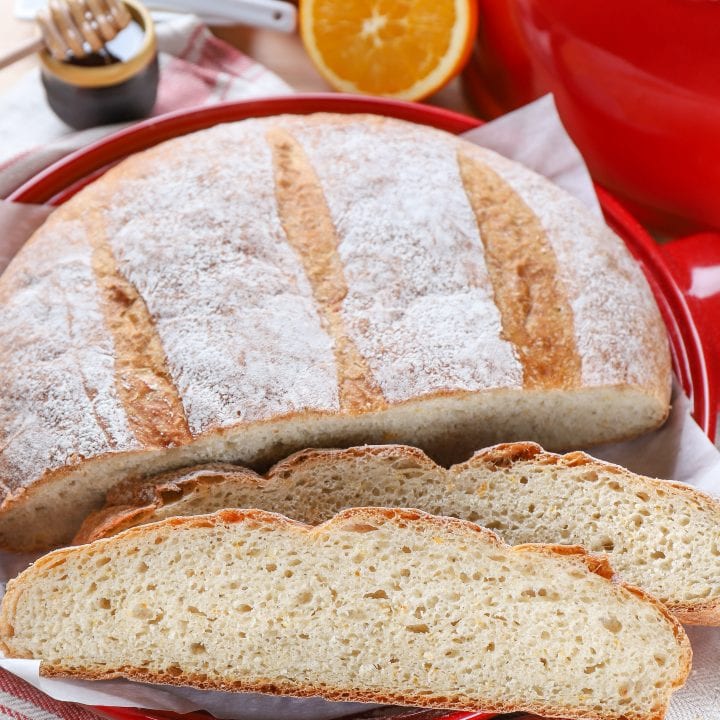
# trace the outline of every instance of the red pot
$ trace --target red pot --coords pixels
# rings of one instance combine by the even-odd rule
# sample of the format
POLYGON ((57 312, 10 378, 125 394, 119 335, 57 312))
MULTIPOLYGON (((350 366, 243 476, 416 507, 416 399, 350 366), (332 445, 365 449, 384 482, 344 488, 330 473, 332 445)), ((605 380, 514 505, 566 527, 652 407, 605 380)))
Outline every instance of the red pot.
POLYGON ((720 227, 720 2, 714 0, 605 0, 601 2, 579 2, 575 0, 481 0, 477 44, 465 75, 466 89, 482 114, 492 116, 511 110, 546 92, 553 91, 564 124, 585 157, 594 178, 622 197, 640 219, 674 233, 720 227))

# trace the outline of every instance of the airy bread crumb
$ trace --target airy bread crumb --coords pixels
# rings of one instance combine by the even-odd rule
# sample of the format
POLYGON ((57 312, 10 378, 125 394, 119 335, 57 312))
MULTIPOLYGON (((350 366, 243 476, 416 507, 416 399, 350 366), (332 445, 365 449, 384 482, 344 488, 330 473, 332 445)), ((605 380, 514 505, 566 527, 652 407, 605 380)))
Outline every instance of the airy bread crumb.
POLYGON ((41 658, 43 674, 97 679, 118 677, 206 688, 320 696, 336 699, 506 712, 521 710, 568 718, 662 719, 671 693, 685 682, 691 662, 690 645, 680 625, 658 602, 638 590, 608 579, 612 571, 604 560, 573 547, 506 546, 493 533, 469 523, 408 510, 361 508, 344 512, 314 528, 260 510, 228 511, 191 518, 175 518, 133 529, 106 540, 49 553, 9 584, 0 616, 0 640, 8 656, 41 658))
POLYGON ((87 518, 75 542, 112 535, 128 527, 169 517, 207 513, 228 507, 251 507, 274 511, 314 525, 345 508, 369 505, 418 508, 427 512, 469 520, 494 530, 510 544, 534 542, 582 545, 592 552, 607 553, 621 578, 657 596, 685 624, 720 625, 720 504, 713 498, 686 485, 643 477, 576 451, 563 456, 545 452, 535 443, 512 443, 493 447, 476 453, 471 460, 446 470, 415 448, 404 446, 369 446, 339 450, 308 450, 294 455, 274 467, 264 478, 246 469, 230 465, 200 466, 120 486, 109 494, 106 507, 87 518))

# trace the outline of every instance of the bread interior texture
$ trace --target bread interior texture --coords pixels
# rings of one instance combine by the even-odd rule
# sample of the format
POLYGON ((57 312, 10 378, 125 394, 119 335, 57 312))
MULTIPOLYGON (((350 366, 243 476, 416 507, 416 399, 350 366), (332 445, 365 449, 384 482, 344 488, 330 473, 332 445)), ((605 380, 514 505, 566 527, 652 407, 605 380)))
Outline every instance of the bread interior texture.
POLYGON ((111 539, 48 554, 11 584, 3 604, 0 638, 10 656, 42 658, 44 673, 95 678, 125 676, 142 680, 206 687, 445 707, 528 710, 561 717, 661 718, 671 691, 684 681, 690 663, 689 646, 680 626, 655 602, 603 577, 608 571, 576 550, 505 546, 492 534, 473 525, 411 511, 364 509, 347 511, 315 529, 260 511, 225 511, 213 516, 171 520, 128 531, 111 539))

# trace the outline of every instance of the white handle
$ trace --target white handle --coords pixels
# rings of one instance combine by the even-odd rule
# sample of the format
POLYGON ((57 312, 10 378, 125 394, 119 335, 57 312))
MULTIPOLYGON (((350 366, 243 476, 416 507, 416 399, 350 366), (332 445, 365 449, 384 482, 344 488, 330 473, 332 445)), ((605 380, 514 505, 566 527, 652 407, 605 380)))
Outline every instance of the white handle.
POLYGON ((295 6, 282 0, 148 0, 147 5, 151 8, 192 13, 198 15, 205 23, 213 25, 231 25, 238 24, 270 29, 282 32, 291 32, 295 30, 297 12, 295 6))

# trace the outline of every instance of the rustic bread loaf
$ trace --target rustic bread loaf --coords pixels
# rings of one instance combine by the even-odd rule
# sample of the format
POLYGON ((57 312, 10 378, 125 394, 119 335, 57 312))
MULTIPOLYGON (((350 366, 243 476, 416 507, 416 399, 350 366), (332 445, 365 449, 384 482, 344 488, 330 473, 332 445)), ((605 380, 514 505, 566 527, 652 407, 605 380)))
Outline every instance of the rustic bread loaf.
POLYGON ((493 529, 510 545, 527 543, 578 544, 593 552, 607 553, 614 569, 628 582, 656 596, 685 624, 720 625, 720 502, 688 485, 639 476, 615 465, 599 461, 581 452, 559 455, 545 452, 533 442, 498 445, 476 453, 469 461, 445 470, 415 448, 400 446, 370 446, 339 450, 306 450, 280 462, 263 478, 250 470, 230 465, 208 465, 171 472, 151 480, 124 482, 109 493, 106 506, 88 517, 74 541, 81 543, 113 535, 129 527, 174 516, 199 515, 231 507, 268 509, 310 524, 320 523, 344 508, 370 505, 417 508, 434 514, 460 518, 493 529))
POLYGON ((479 446, 507 440, 536 440, 555 450, 632 436, 661 424, 669 410, 670 366, 666 332, 645 279, 621 241, 576 200, 524 167, 440 131, 377 117, 320 115, 248 120, 178 138, 124 161, 55 211, 0 278, 0 491, 0 546, 17 549, 41 548, 68 541, 111 484, 126 477, 209 461, 237 461, 260 469, 304 447, 343 447, 364 443, 401 442, 420 446, 443 463, 465 459, 479 446))
POLYGON ((469 523, 408 510, 368 508, 347 510, 315 528, 260 510, 225 510, 213 515, 171 519, 130 530, 106 540, 49 553, 9 584, 0 615, 0 642, 9 656, 41 659, 43 674, 95 679, 118 677, 207 688, 321 696, 336 699, 497 711, 527 710, 562 718, 662 719, 671 692, 682 685, 690 669, 691 649, 682 628, 660 603, 638 590, 610 580, 612 571, 604 558, 587 555, 581 548, 534 545, 508 547, 489 531, 469 523))

